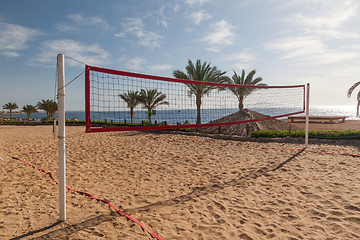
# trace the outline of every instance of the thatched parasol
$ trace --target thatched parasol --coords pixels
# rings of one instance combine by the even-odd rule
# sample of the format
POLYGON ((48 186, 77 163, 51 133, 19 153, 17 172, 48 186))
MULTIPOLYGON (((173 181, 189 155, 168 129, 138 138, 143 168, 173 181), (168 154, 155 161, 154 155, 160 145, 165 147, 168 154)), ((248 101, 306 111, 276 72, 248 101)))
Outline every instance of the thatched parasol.
MULTIPOLYGON (((230 135, 247 136, 247 130, 250 134, 252 131, 263 130, 277 130, 281 131, 284 130, 289 130, 290 124, 280 120, 276 119, 270 119, 270 120, 254 122, 233 125, 229 125, 218 127, 219 126, 213 127, 198 128, 197 131, 202 133, 217 134, 220 132, 221 134, 230 135)), ((246 109, 241 110, 232 114, 210 122, 211 123, 220 123, 241 121, 266 118, 270 116, 246 109)), ((297 130, 296 126, 291 126, 291 130, 297 130)))

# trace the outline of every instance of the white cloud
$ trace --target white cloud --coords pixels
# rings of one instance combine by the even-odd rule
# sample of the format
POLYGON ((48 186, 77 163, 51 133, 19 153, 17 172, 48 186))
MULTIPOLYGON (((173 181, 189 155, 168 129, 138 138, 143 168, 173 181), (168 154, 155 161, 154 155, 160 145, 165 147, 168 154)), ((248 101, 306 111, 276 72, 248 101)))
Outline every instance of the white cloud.
POLYGON ((162 25, 166 28, 168 28, 167 18, 166 17, 164 11, 165 13, 165 8, 166 6, 165 5, 161 7, 159 13, 159 20, 161 25, 162 25))
MULTIPOLYGON (((56 55, 60 53, 75 59, 81 62, 92 65, 103 65, 109 63, 109 54, 103 49, 96 44, 88 45, 82 44, 76 41, 64 39, 65 40, 55 40, 47 41, 43 42, 41 49, 39 53, 29 65, 33 65, 48 66, 56 61, 56 55)), ((74 65, 78 63, 72 61, 68 61, 69 64, 74 65)))
POLYGON ((214 46, 210 47, 207 47, 206 50, 212 52, 220 52, 221 51, 221 47, 219 46, 214 46))
POLYGON ((221 20, 211 26, 211 31, 201 40, 205 42, 211 46, 207 49, 210 51, 218 51, 220 50, 222 46, 230 45, 234 43, 233 42, 235 38, 235 33, 233 32, 234 26, 233 26, 224 20, 221 20))
POLYGON ((344 24, 352 18, 358 14, 359 3, 351 0, 349 1, 330 1, 322 2, 319 7, 317 7, 312 11, 305 13, 297 13, 291 16, 284 21, 296 25, 302 29, 305 33, 318 35, 319 36, 330 38, 338 38, 359 37, 359 35, 354 33, 349 32, 344 29, 344 24))
POLYGON ((64 32, 75 31, 76 29, 75 27, 67 25, 61 24, 59 24, 56 26, 57 30, 58 30, 62 32, 64 32))
POLYGON ((268 44, 268 47, 272 49, 283 51, 282 58, 289 59, 294 58, 301 57, 322 52, 323 52, 324 47, 324 43, 323 45, 322 41, 315 37, 299 36, 301 37, 290 37, 284 38, 268 44))
POLYGON ((232 53, 233 54, 226 54, 219 58, 219 61, 228 63, 232 65, 235 69, 250 69, 248 68, 252 67, 252 63, 251 63, 255 58, 254 54, 252 53, 250 49, 245 49, 244 51, 232 53))
POLYGON ((201 11, 191 13, 190 16, 193 20, 194 20, 195 24, 200 24, 200 22, 207 20, 211 18, 212 18, 212 16, 204 11, 205 10, 199 10, 201 11))
POLYGON ((253 65, 252 64, 244 63, 234 63, 233 65, 234 69, 232 70, 236 71, 239 75, 239 71, 247 69, 253 68, 253 65))
POLYGON ((11 57, 15 57, 20 56, 19 51, 27 48, 27 42, 38 36, 43 34, 37 30, 32 29, 17 25, 0 22, 0 33, 1 31, 0 40, 0 55, 11 57))
POLYGON ((236 61, 249 62, 255 59, 255 57, 250 52, 250 50, 246 50, 248 49, 245 50, 241 52, 238 52, 230 54, 224 55, 220 60, 225 62, 228 61, 236 61))
POLYGON ((357 51, 351 51, 351 49, 345 51, 342 49, 333 49, 329 47, 320 39, 316 37, 309 36, 299 37, 289 37, 282 39, 276 41, 267 45, 269 49, 275 50, 282 51, 281 58, 293 61, 294 63, 301 64, 324 64, 343 61, 353 59, 359 57, 360 53, 357 51))
POLYGON ((287 24, 288 28, 282 31, 281 37, 273 41, 266 44, 267 48, 273 50, 280 52, 280 57, 284 59, 289 60, 297 64, 307 65, 320 64, 325 64, 344 61, 354 59, 360 56, 357 46, 355 42, 360 36, 355 28, 351 32, 351 25, 347 25, 357 14, 359 10, 359 3, 354 0, 347 0, 341 1, 329 0, 325 1, 319 0, 317 1, 309 1, 306 5, 301 1, 292 2, 292 7, 298 6, 298 12, 281 20, 287 24), (295 2, 298 5, 294 6, 295 2))
POLYGON ((205 3, 209 2, 211 0, 185 0, 185 3, 191 6, 198 5, 200 6, 204 4, 205 3))
POLYGON ((154 72, 163 71, 168 70, 172 68, 172 65, 167 64, 164 64, 160 65, 154 65, 148 66, 149 69, 154 72))
POLYGON ((138 71, 138 72, 143 70, 146 64, 146 59, 139 57, 134 57, 130 59, 129 59, 126 61, 124 66, 128 69, 132 71, 138 71))
POLYGON ((128 34, 135 36, 138 40, 137 42, 139 45, 147 47, 151 49, 158 48, 160 48, 160 41, 163 37, 154 32, 147 30, 145 30, 145 26, 141 18, 128 18, 122 25, 124 29, 124 31, 114 35, 117 37, 122 38, 126 36, 128 34))
POLYGON ((173 11, 176 13, 178 13, 180 11, 181 7, 181 5, 179 4, 175 4, 173 11))
POLYGON ((71 14, 66 16, 66 17, 79 25, 86 26, 92 25, 100 29, 107 30, 109 29, 109 26, 106 21, 99 17, 93 16, 95 17, 85 17, 81 14, 77 13, 73 14, 71 14))
POLYGON ((106 31, 110 29, 110 28, 106 21, 103 19, 99 17, 93 16, 95 17, 86 17, 79 13, 74 13, 76 14, 71 14, 66 16, 66 18, 72 20, 71 25, 62 24, 58 24, 56 27, 59 31, 64 32, 82 32, 86 30, 96 27, 95 28, 106 31))
POLYGON ((141 57, 133 57, 123 56, 118 60, 124 68, 130 71, 142 72, 149 71, 150 71, 150 73, 156 74, 160 72, 168 70, 172 68, 172 65, 166 64, 149 65, 147 60, 145 58, 141 57))

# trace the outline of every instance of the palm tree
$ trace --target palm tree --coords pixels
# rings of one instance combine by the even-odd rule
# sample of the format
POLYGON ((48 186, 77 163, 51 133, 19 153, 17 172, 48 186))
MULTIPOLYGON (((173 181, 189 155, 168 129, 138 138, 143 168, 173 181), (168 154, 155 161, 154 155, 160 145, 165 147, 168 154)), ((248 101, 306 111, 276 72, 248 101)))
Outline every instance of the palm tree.
POLYGON ((130 108, 130 111, 131 123, 133 123, 134 108, 140 103, 139 100, 139 92, 137 91, 128 91, 128 92, 123 94, 119 94, 119 95, 127 104, 128 108, 130 108))
MULTIPOLYGON (((173 75, 175 78, 188 80, 208 82, 224 83, 228 81, 228 77, 223 75, 227 73, 218 70, 216 66, 210 68, 210 63, 204 62, 202 65, 200 60, 197 60, 195 66, 189 58, 188 63, 186 67, 186 73, 179 70, 174 70, 173 75)), ((186 84, 189 88, 189 96, 195 95, 197 108, 197 124, 201 124, 201 115, 200 110, 201 112, 202 97, 209 94, 213 89, 220 89, 216 86, 193 84, 186 84)))
POLYGON ((32 105, 25 105, 24 107, 23 105, 22 111, 26 113, 27 115, 28 122, 30 121, 30 117, 32 113, 34 113, 38 112, 36 107, 32 105))
POLYGON ((58 111, 58 105, 55 101, 51 100, 49 101, 51 101, 50 104, 48 111, 49 116, 49 120, 52 120, 53 119, 53 115, 58 111))
POLYGON ((148 119, 151 125, 151 117, 153 113, 152 113, 155 108, 160 105, 169 105, 169 102, 164 100, 166 97, 166 95, 161 93, 162 92, 158 92, 157 89, 147 90, 141 89, 138 100, 143 104, 143 108, 147 109, 148 119))
POLYGON ((18 107, 16 103, 14 102, 10 102, 6 103, 4 106, 3 104, 3 109, 9 110, 10 112, 10 120, 12 116, 12 110, 17 109, 18 107))
MULTIPOLYGON (((357 82, 351 86, 348 90, 348 93, 347 94, 350 99, 352 93, 356 87, 360 85, 360 81, 358 82, 357 82)), ((359 117, 359 113, 360 101, 360 90, 357 95, 357 102, 358 100, 357 107, 357 112, 356 117, 359 117)))
POLYGON ((49 100, 43 100, 37 104, 38 109, 44 110, 46 113, 46 120, 51 120, 53 118, 53 114, 58 110, 58 105, 55 101, 51 100, 47 99, 49 100))
MULTIPOLYGON (((231 79, 229 77, 229 84, 249 85, 256 86, 266 86, 266 84, 259 84, 262 80, 261 76, 253 80, 254 75, 256 74, 256 70, 252 70, 245 78, 245 72, 243 69, 242 72, 241 76, 239 75, 234 71, 234 74, 231 79)), ((254 91, 258 88, 237 88, 233 87, 235 88, 229 88, 236 96, 238 99, 239 103, 238 108, 239 106, 239 110, 243 110, 244 106, 244 99, 254 91)))

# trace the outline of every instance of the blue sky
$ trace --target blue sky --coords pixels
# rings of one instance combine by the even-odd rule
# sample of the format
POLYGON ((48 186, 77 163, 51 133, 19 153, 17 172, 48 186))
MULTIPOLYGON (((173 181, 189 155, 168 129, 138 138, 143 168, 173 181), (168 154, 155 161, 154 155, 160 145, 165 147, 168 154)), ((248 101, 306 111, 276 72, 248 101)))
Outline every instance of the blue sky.
MULTIPOLYGON (((167 0, 77 1, 19 0, 17 1, 0 1, 0 102, 1 106, 8 102, 16 102, 20 108, 26 104, 35 104, 43 99, 54 99, 56 72, 56 55, 60 53, 88 64, 104 67, 170 77, 175 69, 184 70, 188 59, 208 61, 231 76, 234 70, 239 73, 243 68, 248 72, 255 68, 258 76, 263 78, 263 82, 272 85, 311 84, 311 105, 356 105, 355 95, 349 100, 346 95, 347 90, 352 84, 360 80, 360 2, 356 0, 212 0, 167 0)), ((84 85, 82 76, 66 89, 67 100, 66 105, 68 110, 84 110, 84 85)), ((83 71, 83 66, 66 57, 66 78, 67 82, 83 71)))

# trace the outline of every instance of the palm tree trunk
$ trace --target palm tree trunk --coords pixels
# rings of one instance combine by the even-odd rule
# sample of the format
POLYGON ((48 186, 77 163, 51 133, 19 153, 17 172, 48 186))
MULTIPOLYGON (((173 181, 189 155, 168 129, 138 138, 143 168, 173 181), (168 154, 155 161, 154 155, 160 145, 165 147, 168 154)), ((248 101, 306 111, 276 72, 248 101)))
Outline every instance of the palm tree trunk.
POLYGON ((28 114, 27 113, 28 117, 27 121, 30 122, 30 115, 32 114, 28 114))
POLYGON ((196 124, 201 124, 201 106, 202 102, 201 100, 201 96, 196 96, 197 113, 197 120, 196 124))
POLYGON ((151 123, 151 116, 152 112, 149 108, 148 113, 148 118, 150 125, 151 123))
POLYGON ((239 97, 238 101, 239 99, 239 111, 243 110, 244 107, 243 102, 244 98, 243 97, 239 97))
POLYGON ((131 124, 133 124, 133 116, 134 112, 133 108, 130 109, 130 113, 131 117, 130 115, 131 119, 131 124))
POLYGON ((12 113, 12 109, 10 109, 10 119, 11 121, 12 113))

